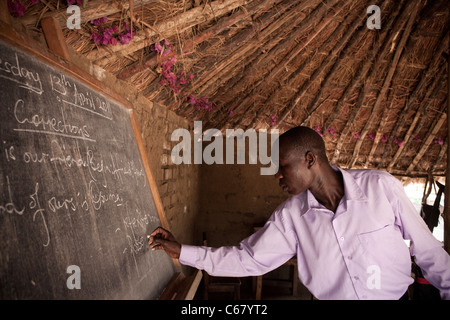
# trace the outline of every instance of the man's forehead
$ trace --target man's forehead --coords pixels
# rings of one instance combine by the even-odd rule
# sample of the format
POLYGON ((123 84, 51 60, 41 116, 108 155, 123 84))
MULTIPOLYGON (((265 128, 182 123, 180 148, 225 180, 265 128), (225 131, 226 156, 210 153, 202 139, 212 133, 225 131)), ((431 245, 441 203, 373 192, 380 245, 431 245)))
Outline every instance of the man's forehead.
POLYGON ((294 144, 288 139, 280 139, 279 144, 279 157, 285 159, 286 159, 295 152, 294 144))

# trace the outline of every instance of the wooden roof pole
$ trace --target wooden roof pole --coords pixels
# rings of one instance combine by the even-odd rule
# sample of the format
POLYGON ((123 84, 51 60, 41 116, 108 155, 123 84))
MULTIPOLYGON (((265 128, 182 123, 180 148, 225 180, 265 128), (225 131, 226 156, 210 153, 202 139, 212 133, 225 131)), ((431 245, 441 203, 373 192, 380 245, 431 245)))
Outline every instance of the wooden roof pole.
POLYGON ((119 44, 108 48, 100 47, 90 52, 86 56, 89 60, 93 60, 101 66, 113 62, 116 57, 114 54, 121 56, 125 56, 157 42, 175 35, 191 28, 196 25, 212 20, 218 16, 228 13, 245 4, 246 0, 226 0, 222 1, 211 1, 207 7, 196 7, 186 11, 166 20, 160 22, 152 27, 141 30, 135 32, 135 36, 132 43, 125 45, 119 44))
MULTIPOLYGON (((391 81, 398 64, 400 58, 404 48, 412 30, 415 20, 417 15, 420 10, 419 7, 423 5, 421 1, 418 1, 413 10, 409 18, 406 28, 403 33, 402 37, 399 43, 392 61, 392 64, 384 81, 383 86, 372 109, 372 111, 361 133, 361 137, 356 143, 353 154, 351 163, 349 168, 353 168, 358 159, 360 149, 362 145, 364 138, 368 134, 371 127, 372 123, 375 119, 375 115, 384 107, 384 102, 391 84, 391 81)), ((379 140, 381 139, 381 135, 380 130, 377 130, 375 139, 374 144, 378 144, 379 140)))
POLYGON ((441 117, 435 120, 432 125, 425 138, 421 148, 416 155, 409 166, 406 171, 406 174, 408 174, 413 170, 425 153, 433 141, 439 131, 439 130, 445 122, 447 117, 447 113, 443 113, 441 117))
MULTIPOLYGON (((433 98, 441 88, 440 84, 442 84, 443 79, 444 75, 439 76, 439 71, 435 70, 435 75, 436 79, 430 85, 427 89, 429 94, 426 94, 423 100, 427 101, 423 108, 418 108, 412 121, 409 125, 408 129, 405 135, 402 140, 403 144, 400 145, 389 163, 387 167, 387 171, 390 172, 400 157, 403 151, 411 142, 411 138, 415 137, 423 126, 423 121, 422 124, 419 120, 424 117, 428 110, 428 107, 430 103, 429 100, 433 98)), ((412 95, 410 100, 407 101, 407 104, 411 105, 415 103, 417 96, 415 91, 412 95)), ((391 137, 397 137, 397 134, 392 134, 391 137)), ((414 168, 409 168, 408 170, 409 172, 414 168)), ((400 132, 400 129, 395 131, 400 132)), ((428 145, 425 147, 428 148, 428 145)))
MULTIPOLYGON (((332 71, 336 69, 340 62, 338 58, 342 51, 349 46, 350 39, 357 27, 357 18, 353 19, 352 27, 347 28, 352 21, 351 16, 349 16, 345 22, 341 23, 327 39, 321 45, 318 49, 318 52, 326 52, 330 42, 333 37, 342 33, 342 39, 341 37, 338 43, 337 41, 332 49, 328 49, 328 54, 332 57, 327 61, 322 63, 312 74, 309 80, 300 87, 292 84, 296 79, 312 61, 313 56, 304 62, 297 69, 290 73, 285 82, 277 81, 278 86, 273 86, 277 89, 281 86, 286 86, 291 88, 297 92, 301 97, 305 93, 317 77, 321 77, 321 87, 324 87, 332 76, 332 71)), ((253 128, 262 113, 270 111, 273 106, 277 104, 278 95, 272 93, 265 102, 266 107, 254 115, 253 119, 247 127, 247 128, 253 128)), ((279 119, 277 124, 271 128, 278 128, 279 124, 284 120, 279 119)), ((268 79, 272 77, 270 73, 265 80, 267 84, 268 79)), ((322 91, 316 96, 317 101, 321 95, 322 91)), ((324 99, 317 107, 321 105, 327 99, 324 99)), ((309 110, 310 108, 306 106, 305 110, 309 110)), ((351 40, 356 42, 356 38, 351 40)), ((275 81, 273 77, 271 81, 275 81)))
MULTIPOLYGON (((338 139, 335 150, 330 162, 334 164, 338 163, 340 153, 347 138, 354 126, 354 121, 360 111, 359 106, 361 106, 369 89, 371 82, 367 80, 372 78, 374 73, 379 67, 380 63, 389 52, 390 45, 393 41, 397 29, 402 30, 407 20, 406 13, 406 9, 403 7, 404 3, 403 1, 396 11, 388 21, 385 28, 388 32, 382 33, 371 53, 358 72, 352 79, 348 89, 346 89, 345 93, 339 100, 337 105, 343 105, 348 104, 354 106, 350 108, 350 114, 342 131, 338 139), (399 27, 397 28, 397 23, 399 27)), ((327 119, 327 128, 338 115, 341 110, 338 106, 329 117, 330 120, 327 119)))

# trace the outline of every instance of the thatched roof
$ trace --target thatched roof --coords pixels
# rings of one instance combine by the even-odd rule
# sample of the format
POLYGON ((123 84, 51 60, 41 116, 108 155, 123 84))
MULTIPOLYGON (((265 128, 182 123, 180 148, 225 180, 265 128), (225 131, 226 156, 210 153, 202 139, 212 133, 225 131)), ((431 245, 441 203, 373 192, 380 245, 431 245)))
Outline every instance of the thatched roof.
POLYGON ((445 173, 448 141, 446 120, 449 42, 449 0, 398 0, 384 1, 362 0, 263 0, 247 1, 241 0, 173 1, 141 0, 105 1, 91 0, 81 9, 82 29, 67 29, 66 1, 43 0, 32 5, 21 20, 32 31, 39 31, 39 22, 42 17, 54 14, 61 22, 68 45, 95 63, 133 86, 149 99, 164 105, 181 116, 194 120, 203 120, 203 129, 249 128, 262 129, 278 128, 281 132, 300 124, 315 128, 323 134, 332 163, 347 168, 380 168, 400 175, 419 176, 431 172, 439 176, 445 173), (381 8, 381 29, 370 29, 365 25, 369 16, 367 8, 374 3, 381 8), (118 44, 113 46, 93 43, 109 40, 101 35, 106 28, 116 25, 121 29, 115 32, 118 44), (129 44, 121 44, 118 34, 125 34, 132 22, 135 33, 129 44), (108 16, 108 22, 95 26, 89 21, 108 16))

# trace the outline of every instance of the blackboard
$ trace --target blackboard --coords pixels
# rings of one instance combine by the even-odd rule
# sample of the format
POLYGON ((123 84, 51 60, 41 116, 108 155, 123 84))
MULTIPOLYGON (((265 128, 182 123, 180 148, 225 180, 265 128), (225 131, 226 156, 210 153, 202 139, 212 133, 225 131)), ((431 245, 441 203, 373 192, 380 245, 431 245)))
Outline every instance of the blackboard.
POLYGON ((142 153, 130 109, 67 69, 43 59, 43 53, 38 54, 0 38, 0 267, 0 299, 157 299, 176 272, 174 262, 162 251, 150 251, 147 244, 147 235, 161 223, 148 173, 148 167, 142 153))

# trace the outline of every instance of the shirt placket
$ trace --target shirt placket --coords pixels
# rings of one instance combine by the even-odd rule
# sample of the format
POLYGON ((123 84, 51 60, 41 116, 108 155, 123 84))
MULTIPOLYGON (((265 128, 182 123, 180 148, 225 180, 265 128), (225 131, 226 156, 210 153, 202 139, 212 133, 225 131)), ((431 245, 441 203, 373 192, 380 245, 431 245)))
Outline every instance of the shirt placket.
POLYGON ((360 268, 354 260, 354 256, 358 240, 356 234, 352 230, 348 221, 350 213, 346 212, 347 211, 341 212, 337 211, 332 222, 333 229, 335 233, 336 240, 340 249, 347 271, 347 275, 353 285, 356 296, 360 299, 366 299, 368 298, 364 291, 364 275, 361 274, 360 268))

